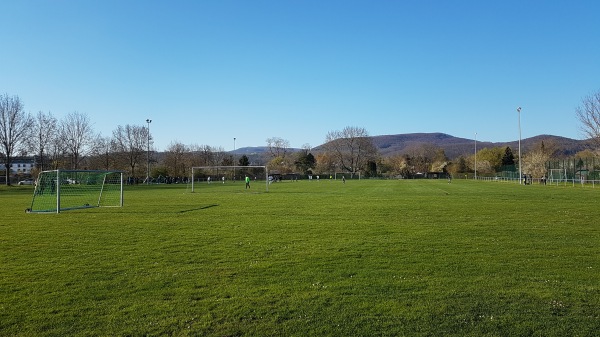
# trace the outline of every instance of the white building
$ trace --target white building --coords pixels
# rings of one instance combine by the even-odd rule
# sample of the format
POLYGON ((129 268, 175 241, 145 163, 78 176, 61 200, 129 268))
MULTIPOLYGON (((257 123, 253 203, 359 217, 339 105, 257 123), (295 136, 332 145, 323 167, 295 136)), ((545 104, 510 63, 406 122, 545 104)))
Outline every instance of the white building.
MULTIPOLYGON (((32 169, 35 168, 35 162, 33 157, 16 157, 11 160, 12 162, 10 168, 10 175, 24 175, 31 174, 32 169)), ((0 171, 5 171, 5 164, 0 162, 0 171)))

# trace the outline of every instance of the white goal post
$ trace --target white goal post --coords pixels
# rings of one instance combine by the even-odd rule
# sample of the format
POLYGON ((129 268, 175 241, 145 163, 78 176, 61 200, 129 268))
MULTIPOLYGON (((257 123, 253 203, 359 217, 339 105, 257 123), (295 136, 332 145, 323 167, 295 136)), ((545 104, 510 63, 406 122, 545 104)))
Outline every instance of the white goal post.
POLYGON ((567 179, 567 173, 565 168, 560 168, 562 169, 549 169, 549 171, 548 180, 550 184, 564 182, 566 185, 567 179))
POLYGON ((199 166, 191 168, 191 192, 195 192, 195 185, 200 181, 207 183, 215 183, 224 184, 228 182, 237 180, 237 175, 241 175, 239 180, 243 182, 245 175, 250 174, 253 180, 264 179, 267 193, 269 189, 269 179, 267 166, 257 166, 251 165, 249 166, 199 166), (264 176, 258 178, 262 174, 256 174, 256 170, 264 170, 264 176))
POLYGON ((123 207, 123 172, 119 171, 87 170, 52 170, 40 172, 35 183, 35 188, 31 206, 27 211, 34 213, 59 213, 65 210, 98 207, 123 207))

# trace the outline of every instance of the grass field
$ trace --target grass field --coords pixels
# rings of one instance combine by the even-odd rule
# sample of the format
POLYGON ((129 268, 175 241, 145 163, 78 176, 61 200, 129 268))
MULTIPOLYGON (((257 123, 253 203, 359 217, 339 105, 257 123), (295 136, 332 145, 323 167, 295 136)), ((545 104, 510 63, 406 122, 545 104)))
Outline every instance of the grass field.
POLYGON ((125 187, 125 207, 78 210, 55 214, 28 214, 33 187, 0 187, 0 334, 4 336, 120 336, 129 335, 172 336, 598 336, 600 324, 600 189, 455 180, 449 185, 445 180, 377 181, 324 181, 275 182, 266 194, 263 184, 253 184, 250 192, 242 185, 203 184, 192 194, 183 185, 125 187))

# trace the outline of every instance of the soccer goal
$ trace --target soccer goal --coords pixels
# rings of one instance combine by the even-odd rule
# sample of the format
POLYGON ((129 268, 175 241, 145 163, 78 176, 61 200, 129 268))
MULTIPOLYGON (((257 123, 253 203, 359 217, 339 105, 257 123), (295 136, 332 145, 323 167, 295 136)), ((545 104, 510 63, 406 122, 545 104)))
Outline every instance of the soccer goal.
POLYGON ((199 186, 199 184, 223 184, 223 185, 236 183, 243 184, 246 176, 250 178, 251 183, 258 182, 265 183, 267 193, 269 189, 269 181, 268 170, 266 166, 202 166, 198 167, 192 167, 191 176, 191 192, 195 192, 195 188, 199 186))
POLYGON ((51 171, 44 171, 39 174, 37 179, 31 206, 27 211, 32 212, 59 213, 65 210, 98 207, 123 207, 123 174, 121 171, 79 170, 53 170, 51 171))
POLYGON ((356 179, 360 180, 361 178, 360 172, 335 172, 334 177, 335 180, 342 179, 356 179))
POLYGON ((558 184, 563 181, 566 185, 567 179, 567 175, 565 167, 560 169, 549 169, 549 173, 548 178, 550 184, 554 183, 558 184))

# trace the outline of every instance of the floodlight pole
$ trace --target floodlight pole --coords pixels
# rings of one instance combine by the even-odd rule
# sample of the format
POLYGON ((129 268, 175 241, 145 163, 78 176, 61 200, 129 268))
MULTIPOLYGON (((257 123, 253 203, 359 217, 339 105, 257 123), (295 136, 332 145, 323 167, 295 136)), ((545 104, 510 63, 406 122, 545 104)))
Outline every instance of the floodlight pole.
POLYGON ((521 164, 522 160, 521 153, 521 116, 520 111, 521 113, 521 107, 518 107, 517 110, 518 114, 518 118, 519 138, 518 146, 519 158, 519 184, 522 184, 522 168, 521 164))
POLYGON ((150 130, 149 128, 152 121, 151 119, 146 119, 147 125, 148 125, 147 128, 147 172, 146 183, 149 184, 149 182, 150 176, 149 178, 150 170, 150 130))
POLYGON ((477 133, 475 133, 475 158, 474 171, 474 175, 475 181, 477 178, 477 133))
POLYGON ((235 183, 235 165, 236 167, 235 159, 235 153, 236 147, 235 143, 236 141, 236 137, 233 138, 234 144, 232 156, 233 158, 233 167, 234 165, 233 172, 233 180, 235 183))

